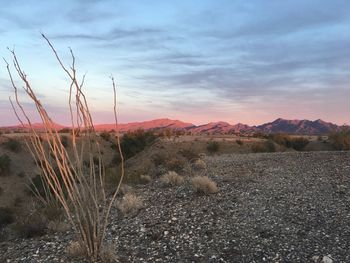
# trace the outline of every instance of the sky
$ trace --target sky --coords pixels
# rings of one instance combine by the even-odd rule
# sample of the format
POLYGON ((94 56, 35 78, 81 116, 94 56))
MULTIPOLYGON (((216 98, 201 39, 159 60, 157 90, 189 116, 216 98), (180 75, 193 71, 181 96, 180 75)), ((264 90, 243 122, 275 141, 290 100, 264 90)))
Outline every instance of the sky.
MULTIPOLYGON (((88 99, 95 123, 113 123, 113 97, 110 75, 114 75, 118 88, 118 114, 121 122, 141 121, 159 118, 169 118, 199 124, 215 121, 226 121, 233 124, 238 122, 253 125, 271 121, 279 117, 287 119, 321 119, 339 124, 350 123, 350 1, 346 0, 249 0, 192 0, 166 1, 162 0, 132 1, 78 0, 42 1, 36 0, 14 1, 0 0, 0 55, 10 62, 12 57, 6 47, 15 49, 18 58, 39 99, 46 107, 53 120, 58 123, 69 124, 67 112, 69 80, 58 64, 53 54, 41 35, 42 32, 48 37, 67 67, 71 63, 69 50, 71 46, 77 60, 78 77, 86 76, 84 90, 88 99)), ((14 93, 4 63, 0 62, 0 126, 16 124, 17 121, 7 98, 14 93)), ((20 96, 22 103, 35 121, 37 117, 28 98, 21 91, 20 96)), ((16 84, 21 85, 17 77, 16 84)))

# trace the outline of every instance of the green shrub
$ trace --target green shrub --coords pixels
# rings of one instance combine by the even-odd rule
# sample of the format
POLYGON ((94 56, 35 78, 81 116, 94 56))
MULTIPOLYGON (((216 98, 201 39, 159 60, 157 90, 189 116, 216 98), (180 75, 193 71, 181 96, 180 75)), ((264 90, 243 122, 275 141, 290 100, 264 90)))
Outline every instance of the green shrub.
MULTIPOLYGON (((144 130, 140 129, 132 132, 126 132, 121 139, 121 148, 125 159, 131 158, 132 157, 145 149, 145 147, 151 144, 155 141, 156 137, 154 133, 147 131, 146 133, 144 130)), ((113 147, 116 148, 116 146, 113 147)))
POLYGON ((342 130, 338 132, 334 132, 329 135, 329 139, 331 144, 334 148, 336 150, 350 150, 350 131, 345 129, 342 130))
POLYGON ((9 156, 6 154, 4 154, 0 156, 0 176, 4 176, 9 175, 10 169, 11 160, 9 156))
POLYGON ((0 207, 0 229, 9 224, 13 223, 14 221, 14 215, 12 210, 8 208, 0 207))
POLYGON ((219 148, 219 143, 215 141, 210 141, 212 142, 209 142, 207 146, 207 150, 209 153, 213 153, 218 152, 219 148))
POLYGON ((3 143, 3 145, 4 147, 9 150, 16 153, 20 152, 22 148, 21 149, 21 145, 19 141, 14 139, 10 139, 3 143))

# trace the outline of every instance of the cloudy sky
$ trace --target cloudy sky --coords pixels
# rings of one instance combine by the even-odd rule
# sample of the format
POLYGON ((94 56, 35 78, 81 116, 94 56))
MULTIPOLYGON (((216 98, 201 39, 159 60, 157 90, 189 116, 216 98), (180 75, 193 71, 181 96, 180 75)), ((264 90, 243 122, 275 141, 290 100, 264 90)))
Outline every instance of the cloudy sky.
MULTIPOLYGON (((85 89, 96 123, 112 122, 112 90, 109 77, 112 73, 117 80, 119 97, 119 114, 121 122, 138 121, 167 117, 200 124, 212 121, 226 121, 233 123, 260 124, 280 117, 290 119, 321 119, 341 124, 350 122, 350 1, 346 0, 268 0, 233 1, 229 0, 196 0, 186 1, 142 0, 109 1, 101 0, 39 1, 35 0, 11 1, 0 0, 0 55, 11 61, 7 47, 14 48, 21 63, 40 99, 56 122, 68 124, 67 114, 69 80, 59 67, 52 53, 39 33, 44 32, 53 43, 63 60, 69 66, 70 60, 68 47, 72 48, 76 56, 79 77, 87 73, 85 89)), ((15 117, 9 106, 8 98, 12 93, 4 62, 0 65, 0 125, 16 124, 15 117)), ((21 94, 26 110, 32 111, 29 101, 21 94)))

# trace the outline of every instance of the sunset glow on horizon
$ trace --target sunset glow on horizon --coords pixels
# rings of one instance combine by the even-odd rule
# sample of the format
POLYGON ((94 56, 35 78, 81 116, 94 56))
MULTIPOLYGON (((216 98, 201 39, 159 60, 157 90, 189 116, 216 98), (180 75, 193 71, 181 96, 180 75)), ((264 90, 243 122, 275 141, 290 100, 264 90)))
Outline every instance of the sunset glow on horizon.
MULTIPOLYGON (((350 123, 350 33, 350 2, 345 0, 322 1, 264 1, 260 0, 246 1, 203 1, 198 0, 188 1, 95 1, 91 0, 59 1, 0 1, 0 55, 10 61, 11 57, 6 47, 14 49, 38 97, 47 108, 55 123, 69 125, 68 100, 69 80, 62 70, 41 34, 45 34, 53 44, 66 65, 70 63, 69 46, 75 53, 79 79, 86 73, 85 90, 94 120, 97 124, 113 122, 113 93, 109 75, 115 76, 118 87, 118 115, 122 123, 163 118, 175 119, 196 124, 218 121, 256 125, 272 121, 278 118, 315 120, 320 119, 338 124, 350 123)), ((8 99, 13 92, 4 62, 0 68, 0 126, 18 124, 8 99)), ((34 121, 38 121, 27 98, 21 93, 23 104, 29 112, 33 112, 34 121)))

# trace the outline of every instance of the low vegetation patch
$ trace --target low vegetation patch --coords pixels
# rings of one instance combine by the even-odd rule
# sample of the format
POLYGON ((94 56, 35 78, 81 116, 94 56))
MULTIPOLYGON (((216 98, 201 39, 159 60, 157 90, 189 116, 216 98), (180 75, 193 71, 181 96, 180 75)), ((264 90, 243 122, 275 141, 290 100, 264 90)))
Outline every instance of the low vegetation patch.
POLYGON ((280 145, 284 146, 284 147, 289 148, 296 149, 294 150, 300 151, 304 150, 309 141, 307 138, 303 137, 294 137, 284 134, 278 133, 280 134, 273 134, 269 135, 269 139, 280 145))
POLYGON ((343 130, 338 132, 334 132, 329 135, 329 140, 331 144, 335 150, 350 150, 350 131, 345 129, 343 130))
POLYGON ((174 171, 169 171, 160 178, 161 183, 166 186, 176 186, 180 185, 184 183, 184 177, 183 177, 179 175, 174 171))
POLYGON ((0 207, 0 229, 9 224, 13 223, 14 221, 15 220, 13 211, 9 208, 0 207))
POLYGON ((182 159, 176 158, 172 158, 168 160, 167 160, 165 164, 165 168, 170 171, 181 172, 183 169, 185 165, 185 161, 182 159))
POLYGON ((251 150, 255 153, 261 153, 272 152, 276 152, 276 147, 273 141, 269 139, 269 140, 266 141, 261 143, 259 142, 252 145, 251 150))
POLYGON ((218 192, 218 188, 216 183, 206 176, 197 176, 191 179, 192 186, 195 191, 196 192, 202 194, 211 194, 216 193, 218 192))

